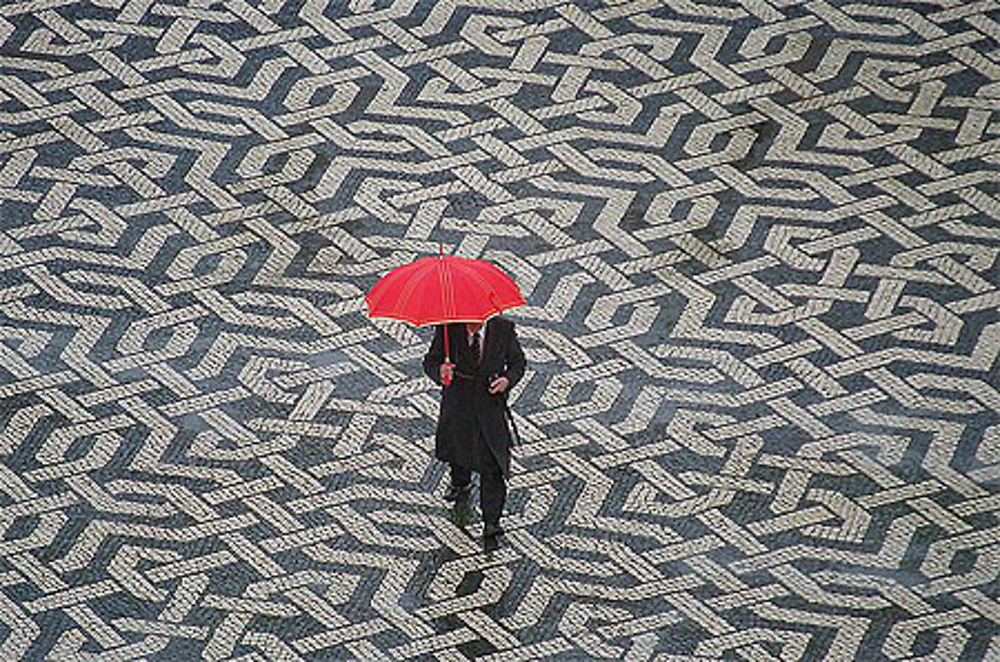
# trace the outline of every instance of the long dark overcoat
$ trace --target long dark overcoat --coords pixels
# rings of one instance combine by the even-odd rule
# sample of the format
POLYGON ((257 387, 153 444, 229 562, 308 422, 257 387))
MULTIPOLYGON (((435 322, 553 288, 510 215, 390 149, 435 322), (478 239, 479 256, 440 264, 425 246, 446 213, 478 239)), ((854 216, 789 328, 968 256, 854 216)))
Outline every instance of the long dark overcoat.
MULTIPOLYGON (((509 475, 511 436, 505 413, 507 392, 522 378, 525 370, 525 358, 516 336, 514 323, 502 317, 494 317, 487 322, 482 361, 476 366, 464 324, 451 324, 448 328, 451 361, 455 364, 455 376, 451 384, 443 387, 436 435, 435 454, 438 459, 477 471, 490 467, 494 457, 505 476, 509 475), (491 395, 488 390, 489 379, 505 375, 510 383, 505 394, 491 395)), ((444 335, 442 326, 438 326, 430 348, 423 360, 423 368, 428 377, 441 386, 439 367, 444 360, 444 335)))

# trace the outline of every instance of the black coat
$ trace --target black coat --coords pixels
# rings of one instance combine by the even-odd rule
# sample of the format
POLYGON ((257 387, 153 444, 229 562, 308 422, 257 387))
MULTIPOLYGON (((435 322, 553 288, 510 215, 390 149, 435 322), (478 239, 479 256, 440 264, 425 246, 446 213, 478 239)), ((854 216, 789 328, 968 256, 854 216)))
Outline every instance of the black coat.
MULTIPOLYGON (((493 317, 487 323, 482 362, 475 366, 464 323, 452 324, 448 327, 451 362, 455 364, 455 376, 451 385, 443 388, 436 435, 435 454, 438 459, 477 471, 489 467, 494 458, 505 476, 509 474, 511 436, 505 413, 507 392, 522 378, 525 370, 525 358, 516 336, 514 323, 502 317, 493 317), (510 382, 506 393, 491 396, 488 390, 490 378, 505 375, 510 382)), ((431 346, 423 360, 423 371, 436 383, 441 385, 439 369, 444 360, 444 327, 438 326, 431 346)))

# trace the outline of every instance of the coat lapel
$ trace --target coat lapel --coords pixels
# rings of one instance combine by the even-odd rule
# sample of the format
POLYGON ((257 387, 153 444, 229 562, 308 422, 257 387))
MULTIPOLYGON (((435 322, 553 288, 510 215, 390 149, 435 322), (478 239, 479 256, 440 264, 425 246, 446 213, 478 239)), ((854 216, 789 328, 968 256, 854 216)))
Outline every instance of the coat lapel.
POLYGON ((454 360, 459 371, 469 374, 475 374, 479 367, 475 363, 469 343, 469 337, 465 326, 462 322, 454 325, 454 335, 456 339, 454 342, 456 353, 454 360))
POLYGON ((467 342, 467 335, 464 324, 457 323, 450 325, 449 334, 452 336, 450 341, 453 349, 453 354, 452 359, 460 371, 467 371, 471 364, 470 353, 467 342))
POLYGON ((492 318, 487 322, 486 335, 486 340, 483 352, 482 366, 492 365, 491 361, 498 348, 502 346, 502 325, 496 322, 496 318, 492 318))
POLYGON ((506 341, 504 324, 497 318, 492 318, 487 321, 485 342, 482 352, 482 357, 478 366, 474 362, 471 349, 468 342, 468 336, 464 324, 454 324, 449 327, 449 335, 453 337, 450 342, 455 352, 452 360, 459 366, 458 370, 471 374, 475 374, 489 369, 489 365, 495 365, 493 361, 496 354, 503 351, 506 341))

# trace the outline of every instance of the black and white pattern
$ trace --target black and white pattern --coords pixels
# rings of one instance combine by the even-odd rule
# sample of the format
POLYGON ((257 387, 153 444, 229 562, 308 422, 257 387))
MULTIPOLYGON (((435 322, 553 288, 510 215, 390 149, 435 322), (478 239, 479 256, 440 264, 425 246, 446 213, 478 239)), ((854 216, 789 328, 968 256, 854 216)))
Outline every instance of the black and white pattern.
POLYGON ((783 0, 10 0, 0 10, 0 660, 691 660, 1000 659, 1000 197, 1000 1, 783 0), (440 499, 448 478, 431 456, 438 392, 418 367, 430 333, 365 317, 362 296, 388 269, 439 250, 493 261, 515 276, 531 305, 513 312, 530 366, 512 402, 521 435, 501 547, 483 552, 477 512, 453 511, 440 499))

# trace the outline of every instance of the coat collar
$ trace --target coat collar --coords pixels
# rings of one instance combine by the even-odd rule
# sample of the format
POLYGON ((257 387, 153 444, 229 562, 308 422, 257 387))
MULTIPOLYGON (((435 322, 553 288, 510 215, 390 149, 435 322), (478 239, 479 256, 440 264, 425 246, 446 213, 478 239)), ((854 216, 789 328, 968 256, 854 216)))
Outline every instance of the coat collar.
MULTIPOLYGON (((497 341, 501 339, 503 325, 498 315, 487 320, 485 332, 485 343, 483 347, 483 356, 477 370, 487 365, 491 357, 497 350, 497 341)), ((468 362, 466 368, 471 367, 471 351, 468 344, 468 336, 464 323, 456 323, 450 326, 450 333, 454 339, 450 342, 454 348, 458 344, 456 357, 461 356, 463 362, 468 362)))

